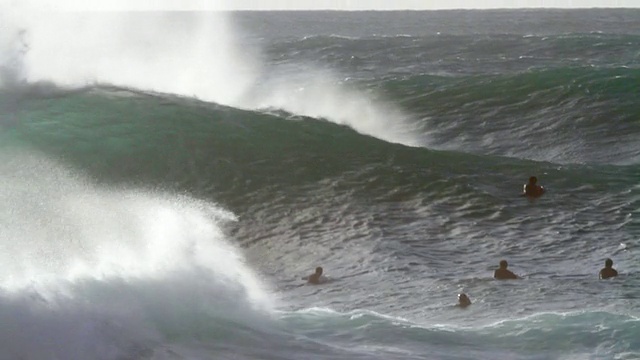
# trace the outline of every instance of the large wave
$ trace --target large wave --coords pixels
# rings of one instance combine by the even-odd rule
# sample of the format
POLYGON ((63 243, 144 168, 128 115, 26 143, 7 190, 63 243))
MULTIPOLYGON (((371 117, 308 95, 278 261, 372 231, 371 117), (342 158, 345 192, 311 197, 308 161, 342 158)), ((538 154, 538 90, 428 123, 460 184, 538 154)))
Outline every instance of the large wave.
POLYGON ((267 66, 261 59, 261 48, 249 39, 243 39, 241 31, 234 27, 232 14, 224 12, 175 13, 171 12, 42 12, 28 8, 6 14, 10 20, 2 40, 2 52, 7 54, 0 64, 4 74, 2 84, 49 82, 66 87, 80 87, 97 83, 150 91, 181 95, 246 109, 282 109, 298 115, 319 117, 350 126, 360 132, 389 141, 412 145, 421 143, 411 132, 413 120, 400 109, 380 97, 344 83, 341 76, 333 71, 304 63, 293 66, 267 66))
POLYGON ((212 203, 148 190, 127 190, 98 187, 75 171, 43 157, 30 154, 3 152, 0 199, 4 205, 0 210, 0 261, 3 265, 0 271, 0 344, 6 357, 36 359, 88 359, 139 358, 165 343, 215 335, 231 324, 237 327, 257 328, 268 318, 273 303, 265 286, 246 264, 240 251, 228 241, 223 224, 235 219, 234 215, 212 203))

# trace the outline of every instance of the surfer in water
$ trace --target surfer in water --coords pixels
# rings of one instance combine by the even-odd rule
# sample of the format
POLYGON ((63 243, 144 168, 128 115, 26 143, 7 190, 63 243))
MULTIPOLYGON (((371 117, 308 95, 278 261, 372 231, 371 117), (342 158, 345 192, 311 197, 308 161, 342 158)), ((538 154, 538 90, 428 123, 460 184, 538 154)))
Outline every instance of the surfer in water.
POLYGON ((515 274, 506 268, 509 266, 506 260, 501 260, 499 264, 499 269, 495 270, 494 274, 494 278, 497 279, 501 280, 512 279, 519 279, 519 277, 515 274))
POLYGON ((456 306, 461 308, 465 308, 472 304, 468 296, 464 293, 460 293, 459 295, 458 293, 458 303, 456 306))
POLYGON ((615 269, 612 268, 613 263, 612 259, 608 258, 605 261, 605 267, 600 270, 599 277, 601 279, 605 279, 613 277, 617 277, 618 273, 615 269))
POLYGON ((540 185, 537 185, 537 177, 533 176, 531 176, 528 183, 524 185, 523 189, 523 193, 522 196, 525 196, 531 198, 537 198, 543 195, 545 191, 544 187, 540 185))
POLYGON ((314 274, 310 275, 307 277, 303 277, 302 280, 307 280, 308 283, 313 284, 321 284, 327 282, 327 278, 324 276, 322 276, 323 272, 323 268, 321 267, 317 267, 314 274))

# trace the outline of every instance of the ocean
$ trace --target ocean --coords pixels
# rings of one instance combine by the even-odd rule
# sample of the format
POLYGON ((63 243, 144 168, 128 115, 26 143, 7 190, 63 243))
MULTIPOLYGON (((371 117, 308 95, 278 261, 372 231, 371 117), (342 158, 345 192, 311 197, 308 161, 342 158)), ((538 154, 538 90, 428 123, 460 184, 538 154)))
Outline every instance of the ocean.
POLYGON ((347 12, 198 12, 42 13, 13 8, 0 14, 0 216, 0 359, 57 360, 128 359, 640 359, 640 219, 640 9, 347 12), (529 176, 536 176, 547 192, 535 201, 519 196, 529 176), (503 258, 522 280, 494 281, 493 272, 503 258), (321 265, 329 282, 314 287, 302 280, 321 265), (610 280, 597 279, 607 257, 621 275, 610 280), (473 304, 463 309, 455 306, 458 293, 467 293, 473 304))

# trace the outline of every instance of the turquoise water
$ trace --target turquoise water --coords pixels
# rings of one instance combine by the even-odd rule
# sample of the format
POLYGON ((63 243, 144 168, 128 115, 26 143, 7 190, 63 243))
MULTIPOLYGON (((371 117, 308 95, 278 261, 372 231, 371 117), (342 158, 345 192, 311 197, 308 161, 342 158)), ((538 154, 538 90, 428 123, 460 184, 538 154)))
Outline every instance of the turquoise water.
POLYGON ((67 14, 45 18, 15 16, 26 31, 3 37, 2 84, 0 91, 0 263, 0 345, 7 359, 630 359, 640 357, 637 264, 640 159, 638 10, 555 11, 331 12, 200 14, 67 14), (535 174, 548 192, 533 202, 519 197, 524 181, 535 174), (490 277, 503 257, 523 280, 499 283, 490 277), (323 286, 307 286, 299 279, 321 264, 331 281, 323 286), (596 274, 610 256, 621 276, 600 282, 596 274), (458 291, 468 293, 473 304, 464 310, 454 307, 458 291), (144 25, 145 30, 122 36, 144 25))

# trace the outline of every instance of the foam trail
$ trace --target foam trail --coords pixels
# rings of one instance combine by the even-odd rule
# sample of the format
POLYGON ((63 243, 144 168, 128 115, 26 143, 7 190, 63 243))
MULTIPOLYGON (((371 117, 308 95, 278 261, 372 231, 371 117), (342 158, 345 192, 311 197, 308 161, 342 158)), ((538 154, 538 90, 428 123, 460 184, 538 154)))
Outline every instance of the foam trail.
MULTIPOLYGON (((354 88, 349 89, 338 81, 340 77, 330 71, 301 63, 294 71, 266 66, 262 58, 261 51, 241 41, 239 31, 232 25, 232 14, 224 12, 48 12, 30 10, 13 13, 10 25, 14 45, 20 33, 26 44, 20 59, 20 78, 27 83, 52 82, 59 86, 72 87, 105 84, 194 97, 203 100, 246 109, 278 108, 299 115, 318 117, 349 126, 357 131, 389 141, 414 146, 421 144, 411 129, 405 125, 412 120, 391 104, 354 88)), ((12 48, 8 39, 2 49, 12 48)))

